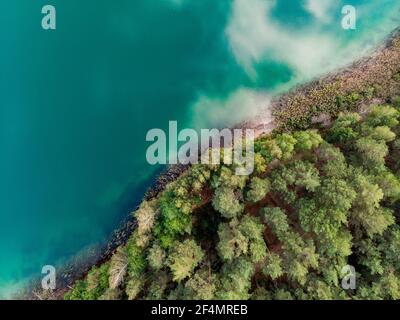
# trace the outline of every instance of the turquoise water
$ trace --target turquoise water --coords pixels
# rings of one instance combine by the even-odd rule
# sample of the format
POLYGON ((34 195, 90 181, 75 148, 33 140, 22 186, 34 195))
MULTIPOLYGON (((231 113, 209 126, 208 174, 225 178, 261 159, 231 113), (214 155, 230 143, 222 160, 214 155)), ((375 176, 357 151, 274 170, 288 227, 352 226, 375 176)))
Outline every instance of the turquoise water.
POLYGON ((0 4, 0 151, 0 294, 5 294, 16 284, 28 277, 40 275, 42 265, 55 265, 66 260, 86 247, 103 243, 118 224, 136 205, 151 182, 157 169, 146 164, 145 152, 148 145, 145 141, 146 132, 152 128, 167 128, 169 120, 177 120, 180 127, 208 127, 230 125, 266 106, 265 96, 282 92, 299 83, 351 61, 382 40, 399 22, 399 0, 352 0, 359 13, 357 31, 344 31, 340 25, 340 7, 350 1, 325 1, 267 0, 65 0, 3 0, 0 4), (41 27, 41 7, 50 3, 57 8, 57 31, 44 31, 41 27))

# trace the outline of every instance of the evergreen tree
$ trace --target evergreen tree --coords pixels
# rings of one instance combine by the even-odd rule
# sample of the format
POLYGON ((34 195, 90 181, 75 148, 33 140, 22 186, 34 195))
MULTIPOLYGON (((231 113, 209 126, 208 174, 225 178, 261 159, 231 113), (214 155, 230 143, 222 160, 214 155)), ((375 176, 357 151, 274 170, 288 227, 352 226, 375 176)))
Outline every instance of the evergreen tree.
POLYGON ((149 250, 147 258, 150 267, 154 269, 155 270, 160 270, 164 265, 166 258, 166 253, 164 249, 157 243, 154 243, 152 247, 149 250))
POLYGON ((266 277, 270 277, 273 281, 274 280, 280 277, 284 274, 282 268, 282 260, 279 255, 272 253, 273 254, 268 254, 266 259, 266 263, 263 269, 263 273, 266 277))
POLYGON ((355 182, 355 185, 357 196, 352 209, 352 223, 365 229, 366 233, 370 236, 377 234, 381 234, 386 230, 388 226, 392 225, 395 221, 391 210, 380 206, 380 203, 384 196, 383 192, 378 185, 372 183, 365 177, 361 175, 357 175, 355 182))
POLYGON ((249 188, 249 190, 247 193, 247 200, 251 202, 257 202, 261 200, 266 196, 270 189, 270 183, 267 179, 263 179, 256 177, 255 177, 251 180, 249 188))
POLYGON ((187 239, 181 243, 177 243, 171 250, 167 259, 167 264, 171 270, 173 275, 173 280, 179 282, 184 279, 191 275, 193 271, 198 265, 200 263, 204 256, 202 249, 198 246, 194 240, 187 239))
POLYGON ((217 278, 212 272, 209 268, 202 268, 197 271, 185 284, 184 295, 184 299, 193 300, 209 300, 213 299, 216 291, 217 278))
POLYGON ((230 218, 238 217, 243 211, 244 207, 237 198, 235 194, 234 190, 226 187, 219 187, 216 191, 212 202, 214 209, 221 213, 222 216, 229 219, 230 218))

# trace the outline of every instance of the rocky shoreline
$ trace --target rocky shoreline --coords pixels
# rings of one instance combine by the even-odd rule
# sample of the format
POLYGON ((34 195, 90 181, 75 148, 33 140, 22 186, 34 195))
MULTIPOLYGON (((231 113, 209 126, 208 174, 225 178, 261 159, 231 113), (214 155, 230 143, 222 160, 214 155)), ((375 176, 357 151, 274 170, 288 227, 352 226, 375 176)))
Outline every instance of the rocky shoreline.
MULTIPOLYGON (((369 101, 367 96, 357 102, 357 106, 374 103, 384 103, 393 91, 399 89, 390 87, 390 79, 398 73, 400 77, 400 27, 389 36, 387 40, 370 55, 357 61, 346 67, 311 82, 295 87, 287 93, 274 99, 271 104, 262 109, 257 117, 240 123, 236 128, 253 128, 257 136, 268 134, 275 130, 287 130, 292 128, 286 124, 291 123, 293 119, 303 119, 305 114, 310 117, 309 110, 317 105, 321 107, 311 117, 313 123, 330 121, 329 106, 337 103, 337 96, 350 94, 376 83, 382 84, 383 88, 379 94, 379 99, 369 101)), ((80 257, 64 265, 57 278, 59 288, 50 293, 41 291, 38 280, 34 281, 28 290, 18 296, 18 298, 39 299, 60 299, 76 279, 82 278, 93 265, 97 265, 109 259, 119 245, 125 244, 136 225, 134 217, 131 213, 114 232, 106 245, 83 253, 80 257)), ((153 185, 145 194, 144 199, 150 199, 156 197, 171 182, 181 175, 190 166, 175 165, 166 168, 153 185)))
MULTIPOLYGON (((43 300, 53 300, 62 299, 64 294, 73 284, 76 280, 84 277, 93 265, 100 265, 111 258, 117 248, 127 242, 130 236, 137 226, 133 213, 131 213, 121 222, 120 227, 116 228, 105 245, 95 246, 86 248, 61 266, 57 268, 58 272, 56 278, 57 288, 52 291, 43 291, 41 288, 41 279, 32 279, 23 291, 16 294, 14 299, 43 300)), ((151 187, 145 193, 143 199, 149 200, 155 197, 165 189, 166 185, 175 180, 190 167, 187 165, 174 165, 166 168, 158 177, 151 187)))
MULTIPOLYGON (((329 108, 338 104, 337 97, 348 97, 354 95, 358 95, 358 99, 354 102, 354 109, 358 110, 361 106, 372 104, 389 102, 388 99, 398 91, 398 81, 394 77, 400 77, 400 27, 394 30, 386 39, 383 43, 376 48, 368 55, 343 68, 311 82, 294 88, 292 90, 273 101, 272 109, 275 117, 277 127, 285 129, 293 129, 293 119, 303 120, 309 116, 312 124, 320 122, 320 116, 324 122, 324 115, 328 116, 332 115, 332 110, 335 115, 339 110, 329 108), (366 90, 373 89, 375 92, 372 98, 366 90)), ((301 124, 297 127, 301 128, 301 124)))

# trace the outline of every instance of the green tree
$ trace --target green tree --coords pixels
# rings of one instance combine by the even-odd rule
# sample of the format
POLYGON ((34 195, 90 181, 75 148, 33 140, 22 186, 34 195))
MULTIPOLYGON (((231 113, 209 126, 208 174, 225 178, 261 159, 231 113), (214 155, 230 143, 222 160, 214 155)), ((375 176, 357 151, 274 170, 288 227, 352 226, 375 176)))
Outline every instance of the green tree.
POLYGON ((243 189, 245 185, 248 178, 247 176, 236 175, 234 170, 233 168, 229 168, 226 166, 222 166, 220 170, 219 174, 220 175, 214 176, 214 181, 213 183, 216 188, 220 187, 224 187, 235 190, 236 189, 243 189))
POLYGON ((250 298, 250 294, 249 292, 251 285, 251 279, 254 272, 254 266, 247 258, 241 257, 223 265, 220 278, 219 287, 216 293, 216 298, 223 300, 246 300, 250 298))
POLYGON ((258 262, 262 261, 265 257, 267 248, 263 238, 263 233, 265 228, 263 224, 259 220, 258 218, 252 217, 247 215, 242 218, 239 228, 240 232, 249 240, 249 247, 250 259, 254 262, 258 262))
POLYGON ((385 172, 381 172, 378 176, 374 177, 374 181, 382 190, 384 194, 385 199, 387 199, 393 203, 394 202, 400 200, 400 182, 398 178, 392 173, 388 171, 383 171, 385 172))
POLYGON ((382 234, 388 227, 394 223, 394 218, 391 210, 380 206, 380 203, 384 196, 383 192, 378 185, 372 183, 365 177, 361 175, 358 175, 355 180, 355 185, 357 196, 352 209, 352 224, 363 227, 368 235, 372 236, 375 234, 382 234))
POLYGON ((197 245, 195 241, 189 239, 177 244, 172 248, 170 252, 167 260, 167 264, 171 270, 173 275, 173 280, 179 282, 184 279, 191 275, 193 271, 204 257, 204 254, 201 248, 197 245))
POLYGON ((255 142, 254 151, 255 149, 256 154, 260 154, 262 156, 266 163, 269 163, 276 159, 281 159, 283 155, 283 153, 276 141, 275 139, 267 138, 261 138, 255 142))
MULTIPOLYGON (((160 241, 160 243, 163 248, 168 248, 181 236, 186 233, 190 233, 192 226, 192 219, 191 212, 182 211, 182 203, 178 204, 181 208, 176 207, 176 197, 173 188, 171 187, 161 194, 159 201, 160 216, 154 228, 154 232, 156 239, 160 241)), ((191 207, 193 206, 189 199, 181 200, 191 207)))
POLYGON ((389 127, 385 126, 380 126, 375 128, 370 132, 369 137, 377 141, 388 142, 394 141, 396 137, 396 135, 389 127))
POLYGON ((386 144, 380 141, 378 143, 376 140, 369 138, 361 138, 355 142, 355 147, 356 149, 366 167, 373 170, 376 169, 381 171, 384 166, 385 162, 385 158, 387 155, 389 150, 386 144))
POLYGON ((267 289, 263 287, 259 286, 252 292, 251 299, 252 300, 272 300, 272 296, 271 292, 267 291, 267 289))
POLYGON ((350 141, 354 139, 358 136, 357 130, 357 126, 361 119, 360 115, 356 113, 340 113, 337 119, 332 126, 329 131, 327 139, 329 142, 338 143, 344 143, 350 141))
POLYGON ((284 260, 284 270, 292 280, 296 281, 303 286, 306 282, 309 269, 317 269, 319 264, 319 255, 315 251, 315 246, 311 241, 303 242, 297 234, 291 233, 288 235, 288 239, 284 243, 283 248, 285 249, 284 260))
POLYGON ((263 270, 263 274, 268 277, 269 277, 273 280, 274 280, 280 277, 284 274, 282 267, 282 260, 278 254, 271 253, 267 255, 265 267, 264 265, 263 270))
POLYGON ((108 288, 108 277, 109 263, 106 263, 98 267, 96 266, 91 268, 86 277, 86 279, 78 281, 71 292, 65 296, 65 299, 70 300, 95 300, 99 298, 108 288))
POLYGON ((247 193, 247 200, 251 202, 257 202, 261 200, 266 196, 270 189, 270 183, 267 179, 263 179, 256 177, 255 177, 251 180, 250 184, 249 189, 247 193))
POLYGON ((129 300, 133 300, 137 298, 143 289, 143 288, 145 284, 144 277, 143 277, 134 276, 130 278, 127 283, 125 292, 129 300))
POLYGON ((288 185, 294 185, 298 187, 304 188, 308 191, 314 191, 320 185, 319 172, 312 163, 305 161, 297 161, 287 167, 285 167, 280 171, 282 178, 286 181, 288 185))
POLYGON ((323 281, 319 279, 316 277, 311 277, 311 278, 306 285, 306 290, 310 298, 318 300, 332 300, 334 299, 334 295, 330 286, 323 281))
POLYGON ((266 246, 263 237, 263 233, 264 227, 256 217, 244 216, 240 221, 236 220, 233 220, 229 223, 220 223, 218 234, 220 240, 217 247, 218 253, 223 260, 230 261, 243 255, 248 255, 252 261, 257 262, 263 260, 266 254, 266 246))
POLYGON ((348 173, 348 167, 344 156, 340 149, 333 146, 325 142, 322 143, 317 151, 317 155, 321 164, 321 168, 320 170, 323 175, 330 177, 334 177, 340 179, 342 179, 346 177, 348 173))
POLYGON ((274 296, 274 300, 283 300, 281 301, 288 300, 294 300, 294 298, 292 294, 287 290, 283 289, 277 289, 275 292, 274 296))
POLYGON ((292 135, 286 133, 282 133, 284 134, 277 135, 275 139, 277 145, 281 151, 281 155, 280 159, 285 160, 286 160, 290 159, 293 155, 295 147, 297 141, 296 140, 292 135))
POLYGON ((64 295, 64 300, 88 300, 90 299, 86 299, 87 294, 86 287, 87 285, 86 280, 79 280, 74 284, 73 288, 64 295))
POLYGON ((150 249, 149 250, 147 257, 148 262, 150 267, 154 269, 155 270, 160 270, 164 265, 166 258, 166 253, 164 249, 157 243, 154 243, 150 249))
POLYGON ((113 288, 109 288, 97 299, 100 300, 120 300, 122 295, 122 294, 121 290, 116 288, 112 289, 113 288))
POLYGON ((87 279, 87 290, 90 295, 90 300, 94 300, 98 298, 108 289, 109 285, 109 270, 110 264, 106 263, 98 267, 93 267, 88 274, 87 279))
POLYGON ((298 150, 303 151, 310 150, 314 148, 316 148, 321 144, 323 140, 319 133, 315 130, 309 130, 305 131, 301 131, 294 133, 294 137, 296 141, 296 146, 294 147, 298 150))
POLYGON ((238 228, 239 221, 235 219, 228 223, 221 223, 219 226, 218 235, 220 240, 217 246, 218 253, 223 260, 227 260, 229 261, 243 254, 247 254, 249 245, 249 242, 245 235, 242 234, 238 228))
POLYGON ((271 176, 271 183, 273 191, 277 192, 288 204, 293 204, 297 198, 297 194, 302 188, 312 193, 320 184, 319 172, 313 164, 307 161, 297 161, 286 166, 283 166, 273 172, 271 176))
POLYGON ((333 241, 338 237, 338 233, 344 225, 346 225, 348 221, 348 212, 352 205, 352 204, 356 197, 356 193, 352 187, 343 180, 334 178, 325 179, 325 178, 315 194, 315 200, 303 198, 298 203, 298 210, 300 223, 303 229, 307 232, 314 232, 320 241, 326 240, 333 241))
POLYGON ((267 168, 267 163, 264 157, 259 153, 255 153, 254 156, 254 170, 256 174, 262 174, 266 172, 267 168))
POLYGON ((382 264, 382 254, 379 249, 376 245, 372 239, 366 239, 359 242, 357 246, 357 254, 359 259, 359 263, 368 269, 371 275, 382 275, 384 272, 384 268, 382 264))
POLYGON ((399 111, 398 111, 394 108, 390 106, 375 106, 369 114, 366 121, 367 124, 374 127, 382 126, 386 126, 390 128, 397 126, 399 124, 398 120, 399 116, 399 111))
POLYGON ((378 245, 379 249, 382 253, 382 258, 383 258, 382 262, 387 269, 393 269, 399 273, 400 273, 400 228, 398 224, 391 226, 385 233, 383 237, 378 240, 380 240, 378 245))
POLYGON ((184 298, 190 300, 209 300, 213 299, 216 291, 217 277, 213 274, 209 268, 201 268, 185 283, 184 298))
POLYGON ((145 299, 150 300, 162 300, 164 297, 170 280, 171 280, 168 276, 167 272, 163 271, 158 271, 156 272, 151 274, 148 283, 149 281, 149 286, 147 290, 148 291, 146 297, 145 295, 145 299))
POLYGON ((389 299, 396 300, 400 299, 400 283, 399 278, 394 272, 390 270, 386 270, 383 274, 379 279, 379 280, 371 284, 363 284, 358 291, 358 298, 363 299, 369 299, 376 300, 389 299))
POLYGON ((229 219, 239 216, 243 211, 244 207, 237 198, 233 189, 225 187, 219 187, 215 192, 214 197, 212 202, 214 209, 221 213, 222 216, 229 219))
POLYGON ((341 211, 345 212, 350 209, 356 197, 356 193, 353 187, 348 183, 344 180, 340 179, 323 179, 321 186, 316 193, 316 199, 319 207, 341 211))
POLYGON ((135 231, 128 241, 126 248, 126 252, 128 261, 128 274, 131 276, 138 276, 142 274, 146 268, 147 262, 145 253, 143 249, 137 245, 137 241, 138 235, 137 231, 135 231))
POLYGON ((289 225, 288 223, 286 214, 282 211, 282 209, 277 207, 271 208, 267 207, 262 210, 264 219, 268 225, 272 228, 273 232, 279 237, 284 237, 287 233, 289 230, 289 225))

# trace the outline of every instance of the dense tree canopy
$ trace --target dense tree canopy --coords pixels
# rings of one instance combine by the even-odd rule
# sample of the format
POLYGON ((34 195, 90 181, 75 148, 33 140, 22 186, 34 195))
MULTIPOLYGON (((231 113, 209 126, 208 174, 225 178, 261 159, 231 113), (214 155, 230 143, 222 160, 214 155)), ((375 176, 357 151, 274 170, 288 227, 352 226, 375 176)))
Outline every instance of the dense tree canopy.
POLYGON ((280 133, 258 138, 255 145, 255 171, 250 177, 236 176, 232 166, 193 166, 152 201, 144 202, 136 212, 138 227, 125 245, 118 248, 110 261, 91 269, 85 278, 76 282, 74 288, 65 295, 65 299, 400 299, 400 174, 400 138, 399 112, 394 106, 374 106, 362 117, 356 113, 343 112, 328 126, 315 130, 280 133), (343 268, 350 265, 356 269, 357 287, 353 291, 341 287, 343 268))

